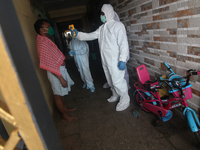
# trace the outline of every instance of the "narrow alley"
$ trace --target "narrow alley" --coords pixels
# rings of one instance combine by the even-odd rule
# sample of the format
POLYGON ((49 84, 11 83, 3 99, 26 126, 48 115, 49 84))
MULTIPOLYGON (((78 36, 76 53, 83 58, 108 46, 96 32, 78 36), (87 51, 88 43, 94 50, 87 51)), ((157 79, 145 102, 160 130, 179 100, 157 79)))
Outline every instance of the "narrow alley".
POLYGON ((75 112, 70 112, 69 115, 77 117, 77 121, 70 123, 61 120, 60 114, 56 110, 54 117, 54 121, 64 150, 139 150, 195 150, 199 149, 197 141, 193 133, 191 132, 184 119, 180 117, 182 115, 175 112, 171 120, 159 126, 154 125, 157 118, 153 113, 147 113, 141 110, 139 111, 140 115, 140 118, 135 118, 132 113, 135 110, 139 108, 133 96, 133 84, 131 84, 132 89, 128 91, 131 98, 131 106, 126 110, 122 112, 116 112, 115 110, 116 102, 112 103, 108 103, 106 99, 110 97, 111 93, 110 89, 105 89, 102 87, 105 81, 101 75, 100 68, 99 69, 91 59, 90 65, 91 71, 93 77, 96 90, 94 93, 90 93, 90 91, 82 88, 82 82, 74 62, 73 59, 67 61, 67 69, 75 84, 72 88, 72 91, 65 98, 66 106, 69 108, 76 108, 75 112))
MULTIPOLYGON (((200 150, 200 122, 198 121, 200 113, 200 0, 70 0, 0 0, 0 131, 0 149, 11 150, 111 150, 200 150), (89 46, 89 54, 89 64, 93 81, 92 86, 87 85, 89 89, 83 88, 83 82, 75 64, 73 56, 77 55, 78 48, 71 48, 71 44, 74 39, 86 41, 89 46), (112 83, 121 79, 125 83, 120 70, 127 68, 131 89, 129 90, 130 106, 127 91, 125 84, 117 84, 117 91, 126 89, 124 102, 120 101, 120 106, 128 109, 117 109, 122 111, 116 111, 117 101, 110 103, 106 100, 113 94, 109 88, 102 88, 106 80, 100 60, 110 68, 109 75, 112 79, 112 83), (136 69, 143 64, 141 70, 146 69, 141 75, 147 75, 141 89, 141 105, 146 106, 152 105, 150 114, 144 111, 138 105, 134 96, 134 83, 140 81, 136 69), (47 74, 51 72, 61 88, 70 86, 67 71, 74 82, 69 94, 65 95, 69 88, 64 89, 64 94, 56 93, 47 74), (158 89, 162 89, 161 84, 166 82, 169 87, 166 91, 168 95, 159 95, 158 89), (63 96, 67 108, 76 108, 75 110, 66 114, 63 108, 63 96), (73 122, 62 121, 62 117, 69 119, 68 115, 78 118, 73 122), (170 121, 156 125, 159 116, 170 121), (161 81, 148 88, 145 84, 157 80, 161 81), (134 110, 139 111, 139 119, 132 114, 134 110), (41 65, 41 60, 48 64, 46 68, 41 65), (62 74, 58 68, 62 68, 66 75, 62 74), (104 11, 103 7, 106 3, 108 7, 104 11), (54 64, 58 73, 54 73, 54 64), (45 59, 40 57, 40 51, 45 59), (194 132, 199 139, 197 141, 194 132), (180 110, 183 105, 184 111, 180 110), (71 39, 70 34, 75 37, 71 39), (39 25, 34 24, 39 21, 39 25), (167 77, 160 80, 163 76, 167 77), (64 66, 66 62, 66 70, 64 66)), ((118 97, 114 94, 110 101, 115 101, 118 97)), ((86 66, 83 61, 78 60, 79 64, 86 66)), ((142 107, 150 111, 149 107, 142 107)), ((91 77, 87 69, 86 73, 91 77)))

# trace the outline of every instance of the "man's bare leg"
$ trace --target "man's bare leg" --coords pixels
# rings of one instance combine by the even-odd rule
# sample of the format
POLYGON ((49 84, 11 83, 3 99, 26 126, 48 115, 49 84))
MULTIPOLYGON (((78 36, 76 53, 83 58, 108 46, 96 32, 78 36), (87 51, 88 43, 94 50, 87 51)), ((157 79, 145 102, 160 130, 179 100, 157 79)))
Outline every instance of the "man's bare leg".
POLYGON ((55 103, 60 112, 62 116, 62 120, 67 120, 65 121, 72 122, 74 121, 78 118, 74 117, 68 116, 65 111, 65 106, 63 106, 62 97, 63 96, 55 95, 54 94, 55 99, 55 103))
POLYGON ((76 108, 68 109, 67 109, 65 105, 64 96, 61 96, 61 100, 64 107, 64 109, 66 113, 69 112, 76 110, 76 108))

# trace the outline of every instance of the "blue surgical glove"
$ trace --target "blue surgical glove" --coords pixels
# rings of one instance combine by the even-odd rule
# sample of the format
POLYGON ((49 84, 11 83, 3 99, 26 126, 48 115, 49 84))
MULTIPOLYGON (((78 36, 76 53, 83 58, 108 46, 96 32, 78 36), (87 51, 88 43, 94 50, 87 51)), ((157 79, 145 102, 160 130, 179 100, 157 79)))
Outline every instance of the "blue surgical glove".
POLYGON ((75 54, 75 51, 69 51, 69 55, 72 56, 76 55, 75 54))
POLYGON ((75 27, 73 31, 72 28, 70 28, 71 34, 73 37, 76 37, 78 34, 77 28, 76 30, 75 27), (74 33, 75 31, 75 35, 74 33))
POLYGON ((120 70, 124 70, 126 67, 126 62, 120 61, 119 60, 118 67, 120 70))

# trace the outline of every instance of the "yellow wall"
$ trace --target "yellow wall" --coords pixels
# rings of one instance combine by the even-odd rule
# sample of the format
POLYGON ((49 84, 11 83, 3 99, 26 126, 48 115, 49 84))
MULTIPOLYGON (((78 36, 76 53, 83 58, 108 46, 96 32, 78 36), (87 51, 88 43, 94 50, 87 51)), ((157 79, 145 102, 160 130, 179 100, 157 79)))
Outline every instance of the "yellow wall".
MULTIPOLYGON (((13 4, 14 4, 19 21, 21 25, 22 30, 24 34, 25 39, 30 53, 32 60, 36 70, 36 72, 40 81, 41 86, 48 105, 50 111, 52 115, 53 111, 53 95, 50 84, 48 80, 46 75, 46 71, 43 70, 38 67, 39 65, 39 63, 37 55, 36 44, 36 40, 37 34, 34 29, 34 24, 37 19, 33 8, 29 0, 13 0, 13 4)), ((13 130, 15 128, 4 120, 2 120, 3 123, 9 135, 13 130)), ((0 104, 2 104, 5 102, 0 88, 0 104)))
MULTIPOLYGON (((2 119, 1 120, 3 123, 6 130, 9 135, 11 134, 11 132, 16 128, 10 124, 6 121, 2 119)), ((5 109, 3 110, 10 114, 10 112, 5 102, 4 101, 3 97, 1 97, 2 93, 1 95, 1 90, 0 93, 0 105, 2 109, 5 109)))
POLYGON ((1 92, 1 88, 0 91, 0 101, 3 101, 4 102, 3 96, 1 92))
POLYGON ((53 113, 53 95, 51 87, 49 82, 47 78, 46 71, 39 68, 39 63, 37 55, 36 44, 36 40, 37 34, 34 29, 34 23, 35 23, 37 19, 33 8, 30 2, 30 0, 13 0, 14 5, 16 10, 17 15, 22 28, 27 45, 33 62, 41 85, 43 91, 48 105, 50 110, 51 114, 53 113))

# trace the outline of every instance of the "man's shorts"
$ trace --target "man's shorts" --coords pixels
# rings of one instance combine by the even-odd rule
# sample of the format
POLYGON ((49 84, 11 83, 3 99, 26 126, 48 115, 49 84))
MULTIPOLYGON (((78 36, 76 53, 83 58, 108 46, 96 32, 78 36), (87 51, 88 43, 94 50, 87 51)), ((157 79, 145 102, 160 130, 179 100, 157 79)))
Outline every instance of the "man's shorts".
POLYGON ((63 77, 67 82, 68 83, 68 87, 64 87, 66 88, 62 87, 62 86, 59 79, 55 76, 49 71, 47 71, 47 76, 51 84, 53 92, 54 95, 65 96, 63 95, 68 95, 68 92, 71 91, 71 86, 75 84, 74 83, 72 79, 70 77, 65 66, 61 66, 60 69, 60 71, 63 77))

